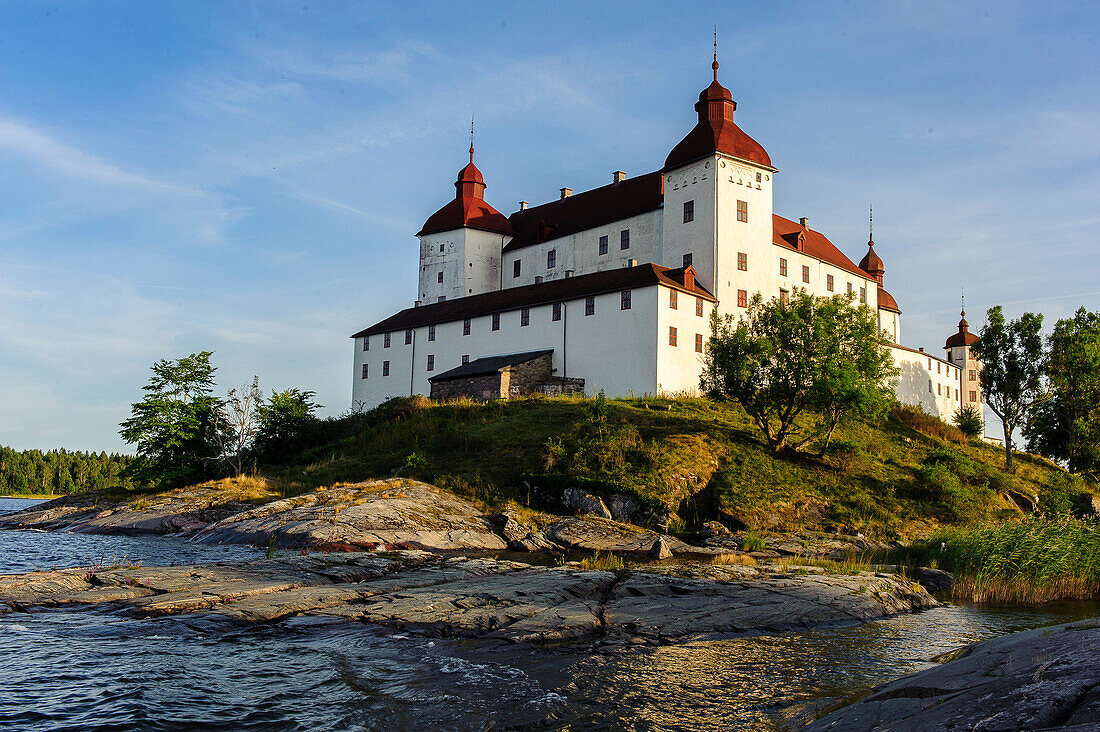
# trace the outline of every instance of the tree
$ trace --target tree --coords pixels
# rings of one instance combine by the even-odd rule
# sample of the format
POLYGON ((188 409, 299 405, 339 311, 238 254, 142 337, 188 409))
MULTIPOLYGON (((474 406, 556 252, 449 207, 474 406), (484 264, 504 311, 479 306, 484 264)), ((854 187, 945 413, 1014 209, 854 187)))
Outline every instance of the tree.
POLYGON ((263 394, 258 385, 258 377, 254 376, 252 384, 230 389, 225 401, 221 403, 215 415, 215 428, 212 432, 217 452, 216 458, 231 470, 233 475, 241 475, 260 426, 258 410, 263 401, 263 394))
POLYGON ((1073 318, 1059 320, 1049 338, 1045 370, 1050 398, 1033 410, 1023 430, 1030 450, 1065 463, 1071 473, 1100 476, 1100 312, 1090 313, 1081 307, 1073 318))
POLYGON ((121 423, 120 434, 124 440, 136 446, 137 459, 128 466, 124 475, 155 486, 174 486, 205 478, 210 461, 218 456, 214 436, 220 403, 212 394, 215 368, 210 363, 211 351, 202 351, 174 361, 162 359, 152 366, 153 376, 143 389, 146 393, 142 400, 133 404, 130 418, 121 423))
POLYGON ((971 347, 975 357, 982 362, 979 380, 987 404, 1002 422, 1005 448, 1005 471, 1013 473, 1013 432, 1024 423, 1034 407, 1046 398, 1041 383, 1044 360, 1044 352, 1041 334, 1042 314, 1024 313, 1020 318, 1006 323, 1001 306, 997 305, 987 311, 987 321, 979 333, 979 340, 971 347))
POLYGON ((854 308, 851 294, 822 299, 797 289, 786 304, 777 298, 765 303, 759 294, 752 299, 745 317, 736 322, 730 314, 723 318, 712 312, 712 334, 707 348, 701 384, 704 391, 712 396, 736 399, 762 431, 769 447, 776 453, 787 449, 798 451, 815 440, 822 440, 823 453, 836 427, 848 419, 882 416, 894 399, 888 383, 897 373, 874 314, 865 304, 854 308))
POLYGON ((981 413, 975 405, 971 404, 965 404, 954 414, 953 421, 956 427, 969 437, 977 437, 981 435, 984 429, 984 426, 981 413))
POLYGON ((255 453, 260 460, 275 463, 283 462, 286 455, 294 449, 295 443, 301 440, 307 428, 318 420, 313 414, 320 406, 313 401, 316 392, 293 388, 278 392, 273 391, 269 400, 258 407, 259 427, 255 443, 255 453))

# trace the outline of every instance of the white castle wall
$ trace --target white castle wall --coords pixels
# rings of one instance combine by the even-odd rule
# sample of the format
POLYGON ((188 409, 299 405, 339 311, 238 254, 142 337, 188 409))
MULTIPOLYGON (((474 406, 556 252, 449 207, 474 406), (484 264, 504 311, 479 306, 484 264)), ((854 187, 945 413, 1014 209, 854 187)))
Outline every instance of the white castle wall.
POLYGON ((512 237, 485 231, 466 228, 426 235, 420 239, 420 260, 418 298, 425 304, 438 302, 441 296, 450 299, 497 290, 500 286, 500 264, 501 249, 512 237), (443 273, 443 281, 439 282, 439 273, 443 273))
POLYGON ((895 388, 897 399, 903 403, 921 407, 925 412, 950 422, 959 408, 963 394, 959 389, 960 371, 956 366, 929 354, 893 345, 889 350, 900 372, 895 388))

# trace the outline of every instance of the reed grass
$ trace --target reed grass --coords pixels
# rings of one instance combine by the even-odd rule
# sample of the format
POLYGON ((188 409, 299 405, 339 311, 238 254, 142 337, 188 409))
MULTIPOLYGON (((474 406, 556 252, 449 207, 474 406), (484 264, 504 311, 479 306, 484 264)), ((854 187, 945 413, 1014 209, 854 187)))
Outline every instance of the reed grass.
POLYGON ((625 565, 621 557, 611 553, 602 553, 598 551, 591 556, 581 559, 580 563, 580 567, 585 570, 616 571, 624 569, 625 565))

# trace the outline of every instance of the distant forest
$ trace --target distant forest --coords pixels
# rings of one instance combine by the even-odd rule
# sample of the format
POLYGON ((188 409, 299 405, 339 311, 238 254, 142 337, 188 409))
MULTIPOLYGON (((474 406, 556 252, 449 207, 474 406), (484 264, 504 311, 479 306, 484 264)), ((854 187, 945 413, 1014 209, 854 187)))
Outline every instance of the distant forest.
POLYGON ((62 449, 45 452, 38 450, 19 451, 0 445, 0 496, 27 493, 43 493, 66 494, 89 490, 101 489, 116 485, 125 485, 129 482, 118 476, 133 458, 125 455, 101 453, 72 452, 62 449))

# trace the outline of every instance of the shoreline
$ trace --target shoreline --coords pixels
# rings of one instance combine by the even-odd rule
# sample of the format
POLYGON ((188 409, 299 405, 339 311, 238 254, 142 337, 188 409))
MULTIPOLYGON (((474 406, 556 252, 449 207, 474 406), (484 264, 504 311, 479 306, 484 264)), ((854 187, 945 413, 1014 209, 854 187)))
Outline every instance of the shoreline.
POLYGON ((66 496, 71 494, 5 494, 0 495, 0 499, 7 499, 34 500, 40 499, 43 500, 53 500, 66 497, 66 496))

